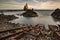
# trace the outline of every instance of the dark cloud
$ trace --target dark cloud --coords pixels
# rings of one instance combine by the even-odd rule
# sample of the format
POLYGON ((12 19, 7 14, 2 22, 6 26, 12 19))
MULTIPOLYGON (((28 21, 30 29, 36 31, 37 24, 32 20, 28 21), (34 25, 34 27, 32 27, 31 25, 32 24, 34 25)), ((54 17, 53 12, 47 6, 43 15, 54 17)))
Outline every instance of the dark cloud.
POLYGON ((42 4, 45 3, 49 2, 50 4, 55 4, 56 2, 60 2, 60 0, 0 0, 0 5, 1 3, 4 4, 15 4, 13 5, 18 4, 24 5, 23 4, 27 3, 31 5, 33 5, 40 4, 42 1, 42 4), (51 1, 52 2, 50 2, 50 1, 51 1))
POLYGON ((55 1, 60 2, 60 0, 52 0, 50 1, 55 1))
POLYGON ((0 0, 0 3, 8 3, 14 1, 18 2, 19 3, 24 3, 28 2, 26 3, 32 4, 33 2, 33 5, 36 1, 41 2, 53 1, 54 2, 60 2, 60 0, 0 0))
POLYGON ((14 0, 0 0, 0 4, 8 4, 12 2, 14 0))
POLYGON ((12 1, 13 0, 0 0, 0 3, 12 1))
POLYGON ((53 7, 52 8, 60 7, 59 4, 60 6, 60 0, 0 0, 0 4, 5 4, 3 5, 7 4, 10 5, 8 4, 13 5, 17 5, 24 6, 25 2, 26 3, 30 4, 28 5, 35 8, 39 7, 38 8, 42 7, 40 8, 46 8, 44 7, 49 8, 53 7))
POLYGON ((60 0, 35 0, 41 2, 51 1, 56 2, 60 2, 60 0))

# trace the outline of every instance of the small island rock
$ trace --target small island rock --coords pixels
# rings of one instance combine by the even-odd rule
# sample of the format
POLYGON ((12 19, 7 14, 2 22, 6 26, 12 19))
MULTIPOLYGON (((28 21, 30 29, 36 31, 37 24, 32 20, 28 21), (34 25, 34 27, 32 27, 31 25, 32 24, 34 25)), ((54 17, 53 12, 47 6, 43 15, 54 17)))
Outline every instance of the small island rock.
POLYGON ((37 13, 31 10, 27 10, 26 12, 22 14, 24 17, 37 17, 38 16, 37 13))
POLYGON ((25 11, 22 15, 25 17, 37 17, 38 16, 36 12, 35 13, 33 9, 28 9, 28 4, 26 2, 26 5, 24 7, 24 11, 25 11))

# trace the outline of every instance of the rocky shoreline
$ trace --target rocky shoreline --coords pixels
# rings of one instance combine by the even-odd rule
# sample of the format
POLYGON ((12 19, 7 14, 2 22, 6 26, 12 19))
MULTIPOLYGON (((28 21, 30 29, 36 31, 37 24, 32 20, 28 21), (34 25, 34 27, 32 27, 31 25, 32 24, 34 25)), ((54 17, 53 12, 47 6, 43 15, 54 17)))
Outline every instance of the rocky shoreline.
POLYGON ((60 31, 59 33, 60 29, 59 31, 60 27, 58 27, 54 25, 48 25, 49 29, 50 30, 46 30, 44 26, 45 25, 36 24, 38 25, 32 26, 34 25, 29 25, 29 26, 24 24, 20 24, 8 23, 8 22, 4 25, 8 25, 3 27, 7 27, 5 29, 1 30, 0 31, 0 40, 16 40, 20 39, 21 40, 26 39, 27 40, 32 39, 33 40, 33 39, 38 40, 42 39, 40 40, 57 40, 58 37, 58 40, 60 40, 60 31), (20 34, 17 34, 18 33, 20 34), (22 33, 22 34, 21 35, 21 33, 22 33), (10 35, 11 35, 11 36, 10 37, 10 35), (13 35, 13 36, 12 37, 12 35, 13 35), (8 38, 8 36, 9 36, 9 37, 8 38), (19 39, 19 37, 20 37, 20 38, 19 39))
POLYGON ((17 24, 9 22, 7 22, 16 18, 18 17, 13 16, 13 18, 11 15, 9 16, 2 14, 1 15, 0 20, 1 18, 0 25, 0 40, 58 40, 56 39, 60 40, 60 26, 52 25, 48 25, 49 30, 46 30, 45 25, 43 24, 38 24, 34 26, 32 25, 30 25, 26 24, 28 25, 22 24, 17 23, 19 24, 17 24), (11 19, 10 20, 10 18, 11 18, 11 19), (15 18, 14 18, 14 17, 15 17, 15 18))
POLYGON ((13 15, 8 15, 0 14, 0 21, 3 21, 1 22, 6 21, 4 22, 8 21, 19 18, 13 15))

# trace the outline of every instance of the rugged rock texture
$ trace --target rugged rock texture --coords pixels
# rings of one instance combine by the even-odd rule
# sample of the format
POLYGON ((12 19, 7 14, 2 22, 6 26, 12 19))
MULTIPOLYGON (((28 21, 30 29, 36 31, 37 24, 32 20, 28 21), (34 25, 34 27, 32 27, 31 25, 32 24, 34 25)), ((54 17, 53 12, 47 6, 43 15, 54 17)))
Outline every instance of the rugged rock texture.
POLYGON ((37 17, 38 16, 37 13, 32 10, 27 10, 26 12, 22 14, 24 17, 37 17))
POLYGON ((8 21, 18 18, 13 15, 8 15, 0 14, 0 20, 1 22, 6 21, 8 21))
POLYGON ((50 30, 45 30, 45 25, 42 24, 42 25, 39 24, 39 25, 38 24, 34 26, 33 25, 28 26, 26 25, 24 26, 24 25, 18 25, 18 24, 15 24, 13 23, 11 24, 11 23, 4 23, 4 24, 1 24, 1 28, 0 28, 0 40, 60 40, 60 32, 58 30, 57 26, 54 25, 48 25, 48 26, 50 30), (4 25, 5 24, 5 25, 4 25), (7 25, 7 26, 6 25, 7 25), (3 28, 4 27, 4 28, 3 28), (54 27, 55 27, 55 28, 54 27), (57 29, 57 30, 56 30, 57 29))
POLYGON ((52 17, 56 19, 60 19, 60 9, 56 9, 51 15, 52 17))

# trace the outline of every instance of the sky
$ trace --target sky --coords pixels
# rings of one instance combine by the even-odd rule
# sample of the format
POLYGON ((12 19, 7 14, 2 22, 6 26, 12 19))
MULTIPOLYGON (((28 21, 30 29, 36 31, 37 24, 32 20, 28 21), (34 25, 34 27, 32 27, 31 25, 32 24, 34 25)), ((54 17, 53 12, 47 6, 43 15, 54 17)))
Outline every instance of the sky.
POLYGON ((29 7, 29 8, 38 9, 53 9, 60 8, 60 0, 0 0, 0 9, 23 9, 24 6, 27 2, 29 7))

